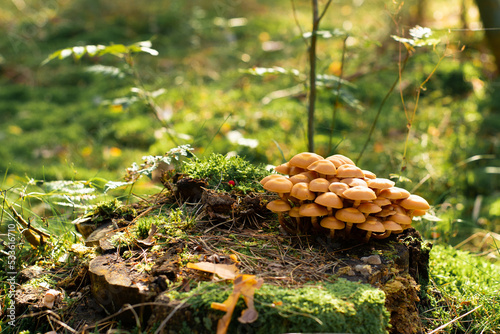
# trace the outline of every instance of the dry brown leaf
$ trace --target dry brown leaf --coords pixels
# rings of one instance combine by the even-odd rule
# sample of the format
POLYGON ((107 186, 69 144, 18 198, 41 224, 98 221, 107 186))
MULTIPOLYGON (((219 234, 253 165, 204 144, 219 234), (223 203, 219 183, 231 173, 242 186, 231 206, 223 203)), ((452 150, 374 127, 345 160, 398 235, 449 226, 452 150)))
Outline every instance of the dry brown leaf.
POLYGON ((196 263, 188 263, 187 266, 188 268, 195 269, 215 274, 223 279, 229 279, 234 280, 240 271, 237 268, 234 264, 229 265, 225 264, 217 264, 209 262, 200 262, 196 263))

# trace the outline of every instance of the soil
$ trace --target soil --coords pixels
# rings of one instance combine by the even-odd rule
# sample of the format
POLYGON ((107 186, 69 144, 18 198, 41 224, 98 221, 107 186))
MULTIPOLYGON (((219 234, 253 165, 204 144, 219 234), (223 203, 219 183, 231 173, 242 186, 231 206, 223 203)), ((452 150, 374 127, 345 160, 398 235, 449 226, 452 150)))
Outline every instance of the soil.
MULTIPOLYGON (((77 331, 89 330, 103 332, 121 322, 122 328, 130 328, 139 323, 146 327, 164 320, 172 311, 190 313, 189 305, 180 306, 166 299, 161 293, 168 290, 189 291, 200 282, 213 280, 213 274, 185 268, 187 253, 190 263, 194 260, 225 264, 236 264, 240 272, 262 278, 264 283, 294 289, 310 282, 333 281, 340 278, 369 284, 381 289, 386 295, 386 309, 391 313, 389 333, 419 333, 423 331, 418 315, 419 289, 429 281, 428 264, 431 245, 424 245, 419 233, 411 228, 399 235, 383 240, 371 240, 367 243, 354 236, 347 240, 340 238, 332 240, 324 233, 311 233, 301 236, 287 234, 280 230, 275 216, 265 209, 265 203, 273 198, 266 194, 221 194, 205 188, 200 180, 180 179, 171 193, 147 202, 134 205, 139 215, 151 212, 152 205, 158 207, 171 203, 182 203, 196 215, 198 221, 185 237, 167 238, 154 228, 146 240, 138 240, 126 247, 118 248, 108 240, 118 230, 124 230, 135 221, 121 221, 119 225, 105 221, 89 230, 89 219, 84 220, 85 228, 76 227, 86 231, 86 245, 98 245, 99 253, 90 261, 83 259, 64 275, 55 275, 58 289, 71 298, 62 299, 50 310, 40 304, 45 288, 29 289, 30 282, 48 273, 34 268, 26 271, 23 296, 16 302, 24 306, 18 309, 41 322, 47 318, 56 319, 77 331), (154 313, 158 304, 169 305, 168 312, 162 315, 154 313)), ((217 319, 209 319, 215 329, 217 319)))

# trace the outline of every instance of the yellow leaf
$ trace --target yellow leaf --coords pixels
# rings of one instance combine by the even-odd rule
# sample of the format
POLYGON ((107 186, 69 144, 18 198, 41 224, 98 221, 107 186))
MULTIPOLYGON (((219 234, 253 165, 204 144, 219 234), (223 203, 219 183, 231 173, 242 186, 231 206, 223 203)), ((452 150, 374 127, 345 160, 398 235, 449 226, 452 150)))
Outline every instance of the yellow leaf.
POLYGON ((209 262, 199 262, 197 263, 187 263, 187 267, 191 269, 195 269, 215 274, 223 279, 231 279, 231 280, 235 279, 239 272, 239 271, 234 264, 230 265, 222 264, 217 264, 209 262))

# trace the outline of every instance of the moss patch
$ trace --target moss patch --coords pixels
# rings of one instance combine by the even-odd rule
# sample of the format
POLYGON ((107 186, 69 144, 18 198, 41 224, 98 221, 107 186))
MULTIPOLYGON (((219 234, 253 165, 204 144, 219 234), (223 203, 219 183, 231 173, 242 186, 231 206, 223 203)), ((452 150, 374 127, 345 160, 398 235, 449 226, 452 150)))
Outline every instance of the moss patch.
MULTIPOLYGON (((246 307, 243 300, 239 301, 229 328, 230 333, 244 331, 250 329, 255 333, 317 332, 364 333, 370 334, 387 333, 389 315, 384 306, 385 296, 383 292, 369 285, 352 282, 340 279, 333 283, 325 283, 309 285, 294 289, 289 289, 265 284, 255 292, 255 306, 259 314, 258 320, 251 324, 241 324, 236 319, 246 307)), ((210 308, 211 302, 223 302, 232 291, 232 284, 203 282, 188 293, 171 292, 167 295, 171 300, 184 301, 188 298, 189 311, 178 313, 184 319, 181 323, 173 321, 183 327, 189 322, 189 328, 201 332, 212 332, 218 323, 210 321, 211 325, 208 329, 206 319, 219 319, 224 313, 210 308), (184 317, 186 312, 190 314, 191 321, 184 317)))

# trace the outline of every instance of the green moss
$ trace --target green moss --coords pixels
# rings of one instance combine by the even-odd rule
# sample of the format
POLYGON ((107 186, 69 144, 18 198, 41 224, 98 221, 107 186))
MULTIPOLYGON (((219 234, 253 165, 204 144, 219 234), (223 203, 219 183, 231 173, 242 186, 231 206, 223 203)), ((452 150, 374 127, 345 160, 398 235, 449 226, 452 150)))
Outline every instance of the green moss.
POLYGON ((239 156, 227 157, 220 154, 212 154, 204 159, 191 159, 185 162, 183 166, 183 172, 192 178, 203 179, 207 182, 212 189, 216 189, 222 191, 226 191, 237 190, 245 193, 253 191, 263 191, 259 181, 270 173, 262 166, 256 166, 239 156))
MULTIPOLYGON (((239 301, 229 329, 230 333, 251 328, 256 333, 315 332, 368 333, 366 334, 387 333, 389 315, 384 306, 385 296, 383 292, 368 285, 348 281, 340 279, 334 283, 326 283, 310 285, 295 289, 288 289, 265 284, 255 292, 255 306, 260 316, 255 323, 246 325, 239 323, 236 319, 245 307, 243 300, 239 301)), ((210 308, 211 302, 223 302, 232 291, 232 285, 228 284, 204 282, 188 293, 170 292, 168 297, 179 300, 188 300, 193 317, 202 324, 207 325, 205 318, 214 320, 222 317, 224 313, 210 308)), ((208 329, 197 326, 193 321, 191 326, 196 326, 196 330, 203 332, 208 329)))

